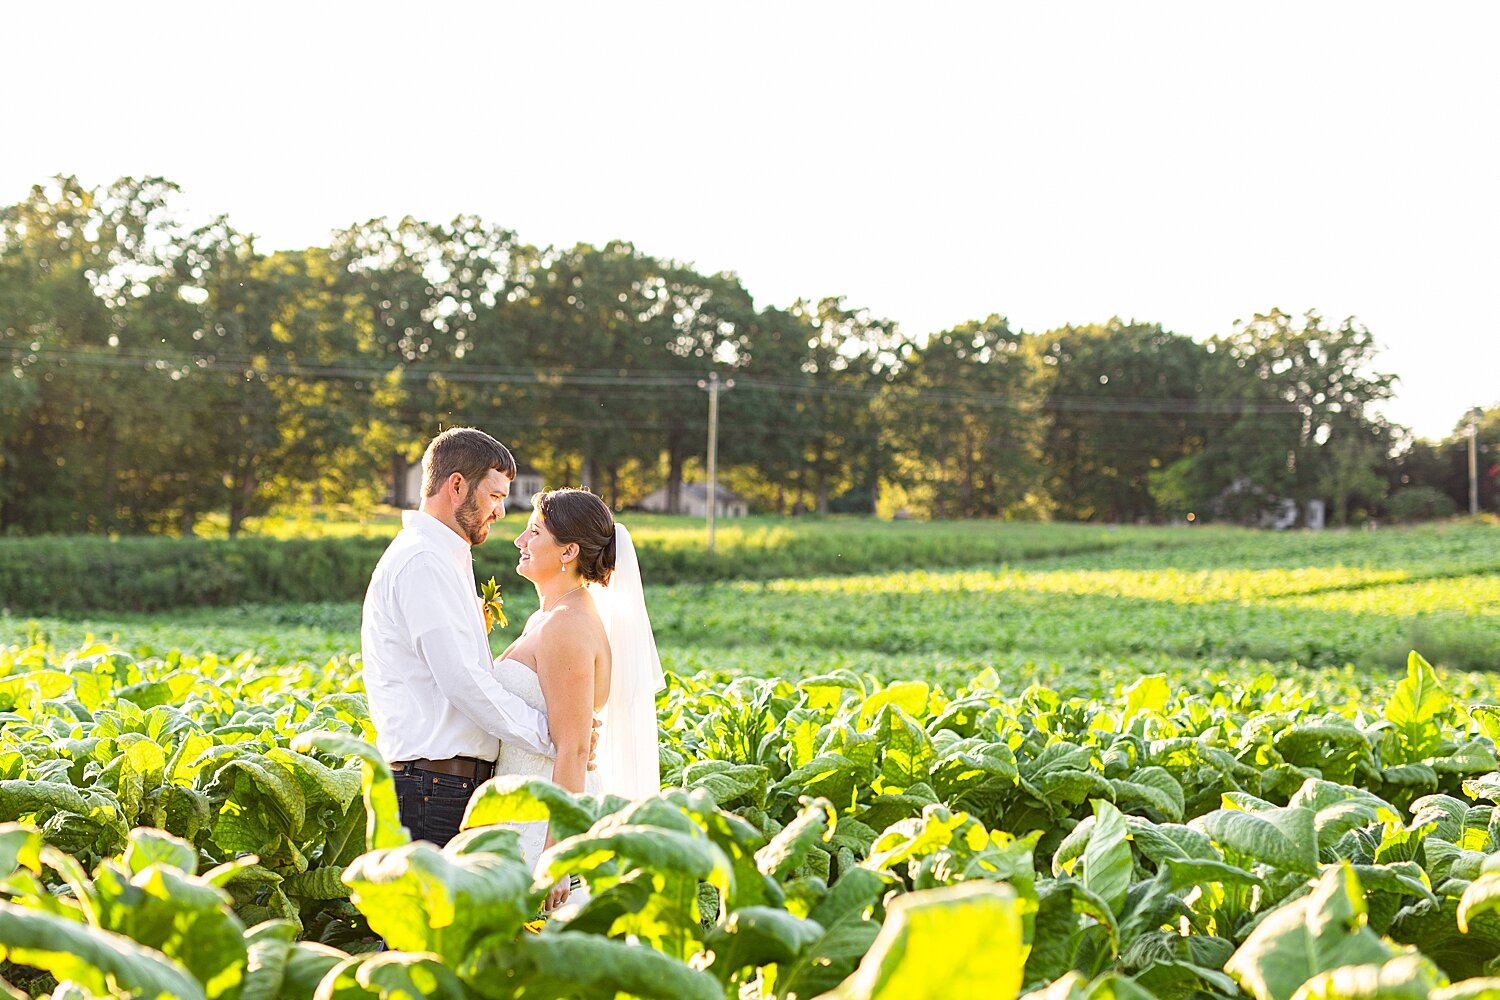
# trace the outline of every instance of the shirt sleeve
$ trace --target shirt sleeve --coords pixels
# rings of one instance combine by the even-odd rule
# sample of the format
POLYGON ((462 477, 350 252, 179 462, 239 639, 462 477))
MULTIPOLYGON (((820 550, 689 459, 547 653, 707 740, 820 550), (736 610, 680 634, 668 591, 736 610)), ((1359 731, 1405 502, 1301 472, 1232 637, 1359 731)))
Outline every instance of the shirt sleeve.
POLYGON ((419 552, 405 566, 395 582, 395 598, 402 611, 415 654, 427 666, 443 695, 474 723, 501 740, 515 743, 536 754, 556 756, 545 716, 498 683, 491 674, 488 660, 477 655, 472 614, 477 613, 477 594, 465 592, 455 584, 452 571, 443 567, 436 556, 419 552))

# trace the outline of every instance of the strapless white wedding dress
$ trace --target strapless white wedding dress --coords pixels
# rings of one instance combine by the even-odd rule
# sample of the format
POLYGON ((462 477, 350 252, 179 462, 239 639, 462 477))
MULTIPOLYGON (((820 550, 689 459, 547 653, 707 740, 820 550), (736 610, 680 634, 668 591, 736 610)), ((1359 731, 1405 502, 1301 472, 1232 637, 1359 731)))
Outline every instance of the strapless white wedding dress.
MULTIPOLYGON (((547 709, 536 671, 519 660, 504 659, 494 662, 494 676, 502 686, 545 716, 547 709)), ((552 779, 554 759, 502 741, 496 764, 496 775, 524 775, 552 779)), ((534 871, 545 845, 548 824, 544 821, 503 823, 502 826, 518 832, 527 865, 534 871)), ((585 795, 601 796, 600 780, 597 770, 586 773, 585 795)))

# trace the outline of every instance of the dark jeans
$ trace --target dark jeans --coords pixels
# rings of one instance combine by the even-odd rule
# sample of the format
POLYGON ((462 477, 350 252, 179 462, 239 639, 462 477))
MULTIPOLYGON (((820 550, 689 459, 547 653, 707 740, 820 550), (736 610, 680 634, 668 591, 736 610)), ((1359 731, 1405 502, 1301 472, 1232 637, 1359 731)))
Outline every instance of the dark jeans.
POLYGON ((408 766, 404 771, 393 775, 401 821, 409 830, 413 840, 426 840, 443 847, 457 834, 469 800, 479 783, 472 778, 458 777, 408 766))

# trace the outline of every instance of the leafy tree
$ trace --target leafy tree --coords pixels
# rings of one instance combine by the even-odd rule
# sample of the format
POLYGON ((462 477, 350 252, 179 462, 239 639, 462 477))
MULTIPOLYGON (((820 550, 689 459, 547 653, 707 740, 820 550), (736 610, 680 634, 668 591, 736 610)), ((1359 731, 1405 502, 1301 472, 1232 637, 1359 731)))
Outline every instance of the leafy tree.
POLYGON ((463 215, 446 226, 407 218, 394 223, 387 219, 371 220, 335 234, 329 253, 330 264, 342 274, 339 290, 357 295, 370 315, 369 344, 363 355, 385 415, 372 428, 389 450, 397 502, 412 502, 416 499, 400 496, 406 469, 437 430, 454 424, 480 422, 484 394, 465 385, 486 386, 485 374, 475 370, 459 381, 454 378, 459 363, 478 351, 491 364, 509 355, 507 339, 495 318, 514 295, 523 294, 516 280, 518 245, 512 232, 463 215))
POLYGON ((1022 335, 1011 330, 1005 318, 994 315, 933 335, 921 347, 912 347, 888 394, 886 438, 899 463, 897 478, 906 492, 935 516, 993 516, 1021 506, 1040 489, 1039 434, 1040 394, 1037 373, 1022 335))
POLYGON ((1370 409, 1391 396, 1395 376, 1370 371, 1377 348, 1371 334, 1350 317, 1335 329, 1326 328, 1316 312, 1307 312, 1299 326, 1286 314, 1274 309, 1241 326, 1232 336, 1211 343, 1218 362, 1210 368, 1209 397, 1221 401, 1222 419, 1206 442, 1200 490, 1209 496, 1224 497, 1239 483, 1253 487, 1238 493, 1256 500, 1239 515, 1252 521, 1283 497, 1304 503, 1332 485, 1344 491, 1336 506, 1358 493, 1375 489, 1358 467, 1378 464, 1362 444, 1353 444, 1364 434, 1388 442, 1392 431, 1370 409))
MULTIPOLYGON (((665 268, 655 298, 662 306, 660 318, 670 322, 662 356, 663 370, 681 375, 677 386, 654 394, 656 422, 666 427, 667 487, 670 510, 680 509, 680 491, 688 458, 703 455, 706 463, 707 409, 705 394, 696 383, 711 370, 730 376, 747 361, 757 321, 751 298, 735 276, 724 272, 706 277, 679 263, 665 268)), ((720 392, 720 439, 734 428, 735 409, 724 407, 729 397, 720 392)))
POLYGON ((801 431, 803 460, 799 475, 811 479, 798 484, 811 493, 814 509, 827 514, 832 491, 861 485, 868 491, 873 505, 880 478, 890 470, 890 459, 881 445, 878 400, 882 390, 900 369, 901 335, 893 322, 873 317, 864 309, 846 307, 842 298, 825 298, 814 304, 800 300, 792 305, 791 315, 803 323, 809 332, 799 366, 805 381, 795 409, 801 431))
POLYGON ((1355 425, 1337 429, 1324 444, 1318 487, 1320 493, 1332 501, 1332 522, 1338 526, 1347 526, 1352 503, 1363 500, 1366 509, 1372 508, 1384 498, 1387 484, 1379 472, 1387 457, 1388 436, 1384 427, 1378 424, 1363 426, 1355 425))
POLYGON ((798 410, 807 386, 807 375, 802 371, 803 354, 814 333, 807 316, 770 306, 748 317, 745 322, 746 337, 740 346, 734 371, 735 389, 721 397, 720 460, 727 469, 726 480, 737 493, 783 515, 797 502, 797 479, 803 462, 803 442, 798 410))
POLYGON ((1049 490, 1059 516, 1086 520, 1129 521, 1158 514, 1158 504, 1151 491, 1151 475, 1202 450, 1205 433, 1201 414, 1206 348, 1154 324, 1126 323, 1116 318, 1103 325, 1061 328, 1036 338, 1045 375, 1048 423, 1043 450, 1050 468, 1049 490))
POLYGON ((157 178, 123 179, 106 188, 88 189, 69 176, 33 188, 28 197, 0 216, 0 304, 5 320, 0 336, 9 352, 10 377, 18 385, 0 411, 6 433, 0 448, 0 522, 33 531, 110 530, 120 527, 120 510, 132 511, 160 480, 163 458, 172 454, 171 440, 162 440, 178 426, 168 390, 175 370, 158 358, 170 337, 157 336, 174 324, 151 324, 156 297, 168 293, 161 278, 173 238, 169 204, 176 187, 157 178))

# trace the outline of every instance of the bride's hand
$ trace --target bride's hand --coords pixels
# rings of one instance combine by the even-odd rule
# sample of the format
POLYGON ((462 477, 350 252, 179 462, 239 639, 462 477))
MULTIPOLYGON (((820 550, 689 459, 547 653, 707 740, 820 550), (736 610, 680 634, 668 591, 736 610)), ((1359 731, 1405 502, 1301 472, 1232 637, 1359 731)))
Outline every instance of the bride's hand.
POLYGON ((602 720, 596 715, 592 721, 591 739, 587 766, 587 770, 592 771, 597 770, 596 756, 598 744, 600 736, 600 730, 603 724, 602 720))
MULTIPOLYGON (((554 885, 549 891, 543 905, 543 913, 550 913, 565 902, 569 898, 571 877, 565 874, 560 882, 554 885)), ((549 831, 544 843, 544 851, 553 847, 556 842, 549 829, 549 831)))

